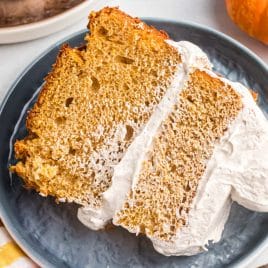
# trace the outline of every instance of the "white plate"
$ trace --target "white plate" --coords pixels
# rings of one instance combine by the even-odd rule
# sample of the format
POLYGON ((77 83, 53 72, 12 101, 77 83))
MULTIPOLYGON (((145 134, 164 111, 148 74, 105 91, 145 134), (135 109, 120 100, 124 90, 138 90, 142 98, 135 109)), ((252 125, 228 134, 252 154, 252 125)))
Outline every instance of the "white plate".
POLYGON ((14 43, 26 41, 36 39, 59 31, 88 16, 91 10, 100 8, 101 6, 111 4, 111 1, 99 0, 87 0, 83 2, 72 8, 52 17, 36 22, 23 25, 8 27, 0 28, 0 44, 14 43))

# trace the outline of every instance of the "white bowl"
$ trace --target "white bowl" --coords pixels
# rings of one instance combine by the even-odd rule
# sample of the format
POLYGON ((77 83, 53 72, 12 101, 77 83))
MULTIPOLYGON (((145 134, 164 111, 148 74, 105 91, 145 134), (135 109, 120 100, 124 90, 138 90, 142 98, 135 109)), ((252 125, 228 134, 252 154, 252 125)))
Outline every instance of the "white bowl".
POLYGON ((0 44, 14 43, 26 41, 36 39, 53 33, 61 30, 69 26, 83 18, 87 17, 90 11, 97 6, 99 8, 100 4, 107 5, 109 1, 93 0, 87 0, 83 2, 72 8, 52 17, 36 22, 31 23, 23 25, 8 27, 0 28, 0 44))

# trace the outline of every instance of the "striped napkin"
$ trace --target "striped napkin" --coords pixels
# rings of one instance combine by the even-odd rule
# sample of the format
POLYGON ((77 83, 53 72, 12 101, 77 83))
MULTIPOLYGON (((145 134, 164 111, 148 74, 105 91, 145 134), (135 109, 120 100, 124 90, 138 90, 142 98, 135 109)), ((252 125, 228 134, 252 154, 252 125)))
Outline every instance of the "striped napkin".
POLYGON ((33 268, 38 267, 35 263, 28 258, 12 239, 5 228, 0 219, 0 268, 33 268))

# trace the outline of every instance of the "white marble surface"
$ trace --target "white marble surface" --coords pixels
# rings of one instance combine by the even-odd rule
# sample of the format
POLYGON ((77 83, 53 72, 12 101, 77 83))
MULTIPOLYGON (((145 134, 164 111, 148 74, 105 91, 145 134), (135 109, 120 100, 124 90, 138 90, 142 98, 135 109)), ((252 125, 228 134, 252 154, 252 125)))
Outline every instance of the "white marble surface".
MULTIPOLYGON (((177 20, 189 21, 199 23, 213 28, 231 36, 249 48, 268 64, 268 47, 249 37, 238 29, 229 19, 225 9, 224 0, 116 0, 122 9, 135 16, 144 17, 153 17, 177 20)), ((0 100, 1 102, 8 89, 16 78, 25 68, 29 64, 39 55, 57 41, 85 27, 87 23, 87 18, 83 18, 80 22, 60 32, 44 38, 19 44, 0 45, 0 100)), ((257 257, 255 261, 247 267, 256 267, 268 263, 268 248, 262 255, 257 257)))

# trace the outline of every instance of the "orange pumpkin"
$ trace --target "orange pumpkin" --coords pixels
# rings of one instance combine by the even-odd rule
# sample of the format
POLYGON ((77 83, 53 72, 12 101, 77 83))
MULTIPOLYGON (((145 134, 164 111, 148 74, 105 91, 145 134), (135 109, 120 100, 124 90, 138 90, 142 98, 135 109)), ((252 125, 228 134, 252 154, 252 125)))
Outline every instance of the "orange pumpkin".
POLYGON ((243 31, 247 32, 250 36, 254 37, 259 40, 268 45, 268 0, 225 0, 227 8, 228 13, 231 18, 243 31))

